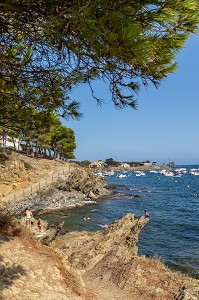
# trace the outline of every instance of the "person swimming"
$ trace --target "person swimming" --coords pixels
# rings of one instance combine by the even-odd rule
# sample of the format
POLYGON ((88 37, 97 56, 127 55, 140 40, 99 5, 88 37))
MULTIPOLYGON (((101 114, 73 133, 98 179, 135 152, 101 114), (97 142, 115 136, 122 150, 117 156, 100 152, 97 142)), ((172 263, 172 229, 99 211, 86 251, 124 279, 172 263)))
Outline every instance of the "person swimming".
POLYGON ((88 217, 84 216, 83 219, 86 220, 90 220, 91 219, 90 216, 86 216, 88 217))

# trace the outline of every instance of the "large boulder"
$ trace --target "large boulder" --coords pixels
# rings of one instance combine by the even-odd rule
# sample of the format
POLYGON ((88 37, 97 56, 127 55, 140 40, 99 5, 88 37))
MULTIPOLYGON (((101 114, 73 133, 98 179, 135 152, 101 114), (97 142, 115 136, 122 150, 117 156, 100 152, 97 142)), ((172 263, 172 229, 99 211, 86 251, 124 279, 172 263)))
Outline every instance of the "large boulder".
POLYGON ((107 194, 108 193, 106 181, 104 177, 98 177, 93 174, 90 170, 83 168, 76 168, 68 177, 67 182, 64 183, 59 187, 64 189, 65 185, 69 187, 70 187, 70 191, 74 190, 82 192, 86 197, 90 197, 91 198, 96 199, 107 194))

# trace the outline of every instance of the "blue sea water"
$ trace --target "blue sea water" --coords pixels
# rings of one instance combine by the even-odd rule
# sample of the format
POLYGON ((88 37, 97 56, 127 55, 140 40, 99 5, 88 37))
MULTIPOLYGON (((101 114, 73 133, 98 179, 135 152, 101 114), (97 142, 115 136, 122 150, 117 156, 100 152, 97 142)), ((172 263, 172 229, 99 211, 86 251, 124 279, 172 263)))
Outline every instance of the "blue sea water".
MULTIPOLYGON (((150 216, 149 223, 145 226, 140 235, 138 245, 139 255, 145 255, 149 257, 158 257, 171 268, 175 270, 179 270, 196 278, 199 278, 199 198, 193 194, 199 194, 199 176, 195 176, 187 174, 180 177, 167 177, 161 174, 156 174, 146 171, 146 176, 140 177, 135 176, 134 172, 126 172, 127 177, 119 178, 115 175, 107 177, 107 183, 111 185, 117 185, 117 193, 115 199, 107 199, 96 204, 58 212, 49 213, 41 216, 49 221, 56 222, 65 221, 65 230, 68 231, 93 231, 100 230, 115 220, 120 218, 129 212, 134 214, 139 217, 144 214, 145 209, 149 212, 150 216), (83 221, 84 215, 92 217, 89 221, 83 221), (141 197, 132 198, 131 195, 138 195, 141 197)), ((194 168, 199 168, 199 166, 186 166, 187 170, 194 168)))

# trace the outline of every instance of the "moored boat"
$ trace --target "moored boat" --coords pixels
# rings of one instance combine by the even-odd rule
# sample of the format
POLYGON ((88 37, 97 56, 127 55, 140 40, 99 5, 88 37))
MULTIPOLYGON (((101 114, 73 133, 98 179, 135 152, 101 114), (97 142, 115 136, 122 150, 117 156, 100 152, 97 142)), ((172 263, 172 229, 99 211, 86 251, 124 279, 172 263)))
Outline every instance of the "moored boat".
POLYGON ((120 174, 116 176, 119 178, 124 178, 128 176, 124 174, 120 174))
POLYGON ((135 171, 137 177, 138 176, 146 176, 146 174, 142 171, 135 171))
POLYGON ((199 169, 191 169, 189 173, 190 175, 199 176, 199 169))

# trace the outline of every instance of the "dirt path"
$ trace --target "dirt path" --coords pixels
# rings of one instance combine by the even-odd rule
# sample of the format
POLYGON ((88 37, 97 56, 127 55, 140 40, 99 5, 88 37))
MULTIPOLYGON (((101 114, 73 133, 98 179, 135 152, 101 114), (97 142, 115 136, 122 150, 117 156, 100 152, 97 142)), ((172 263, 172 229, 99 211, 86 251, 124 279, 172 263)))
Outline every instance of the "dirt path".
POLYGON ((11 300, 9 299, 21 300, 29 299, 34 300, 53 300, 57 299, 62 300, 78 300, 83 299, 77 295, 78 289, 77 287, 75 291, 71 291, 71 286, 75 286, 75 279, 64 269, 62 264, 53 252, 51 252, 50 248, 40 245, 35 241, 31 239, 28 235, 23 236, 23 240, 21 237, 9 238, 6 236, 0 235, 0 245, 1 249, 0 264, 0 300, 11 300))
POLYGON ((43 189, 49 186, 54 182, 55 182, 60 178, 66 178, 70 172, 71 170, 72 169, 68 166, 63 166, 58 168, 54 171, 50 171, 49 173, 43 175, 42 178, 37 181, 35 180, 36 182, 31 184, 31 183, 24 188, 23 188, 16 192, 14 191, 5 197, 1 198, 3 202, 16 201, 22 200, 41 189, 43 189))
POLYGON ((65 179, 75 167, 69 164, 66 165, 62 165, 57 168, 46 173, 42 174, 42 171, 40 176, 36 178, 34 178, 34 184, 33 182, 29 182, 26 187, 23 188, 15 192, 16 191, 14 191, 10 193, 6 196, 0 199, 2 203, 7 203, 13 201, 20 201, 26 198, 32 194, 42 189, 44 189, 48 187, 54 182, 55 182, 61 178, 65 179))

